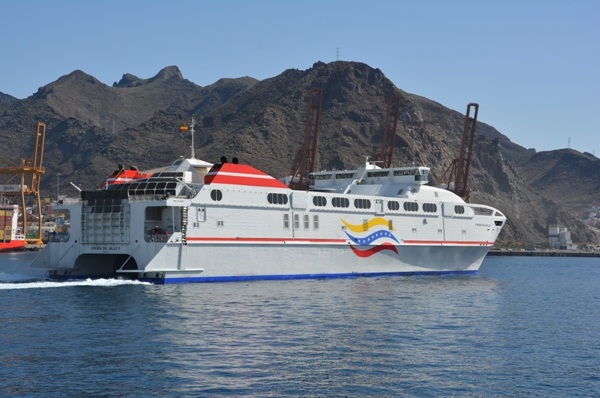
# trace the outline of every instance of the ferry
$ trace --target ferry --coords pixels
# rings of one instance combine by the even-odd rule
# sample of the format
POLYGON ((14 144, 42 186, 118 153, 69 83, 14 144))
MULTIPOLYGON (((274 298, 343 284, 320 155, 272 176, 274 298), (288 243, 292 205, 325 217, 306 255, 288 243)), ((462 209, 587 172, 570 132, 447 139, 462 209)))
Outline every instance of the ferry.
POLYGON ((0 207, 0 252, 7 252, 24 250, 26 242, 25 235, 19 230, 18 225, 19 207, 15 204, 2 204, 0 207))
POLYGON ((500 211, 489 206, 468 203, 449 190, 428 185, 430 168, 421 166, 382 168, 368 160, 355 170, 313 172, 309 177, 310 185, 307 190, 293 190, 285 182, 234 158, 214 164, 195 158, 192 150, 192 157, 179 159, 171 165, 140 178, 103 184, 101 188, 81 191, 78 198, 65 199, 52 209, 71 225, 68 233, 54 234, 31 266, 45 268, 50 279, 103 278, 128 278, 155 283, 203 282, 428 274, 475 274, 501 231, 507 219, 500 211))

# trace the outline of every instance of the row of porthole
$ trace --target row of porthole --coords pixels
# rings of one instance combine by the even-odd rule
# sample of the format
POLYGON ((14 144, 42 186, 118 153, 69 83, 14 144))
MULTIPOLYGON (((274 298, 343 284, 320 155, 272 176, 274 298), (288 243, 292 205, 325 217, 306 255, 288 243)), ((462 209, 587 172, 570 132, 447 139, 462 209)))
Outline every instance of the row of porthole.
MULTIPOLYGON (((267 196, 267 201, 271 204, 281 204, 286 205, 288 202, 288 197, 286 194, 278 193, 269 193, 267 196)), ((213 201, 221 201, 223 197, 222 191, 217 189, 210 190, 210 196, 213 201)))
MULTIPOLYGON (((348 208, 350 204, 349 200, 347 198, 333 197, 332 200, 332 206, 342 208, 348 208)), ((355 208, 362 209, 367 209, 371 208, 371 201, 368 199, 363 199, 357 198, 353 201, 355 208)), ((313 196, 313 204, 319 207, 323 207, 327 205, 327 198, 320 196, 313 196)))
MULTIPOLYGON (((288 203, 288 197, 286 194, 278 193, 269 193, 266 198, 270 204, 282 204, 284 205, 288 203)), ((332 207, 348 208, 350 204, 348 198, 334 197, 332 200, 332 207)), ((358 198, 354 200, 354 206, 359 209, 367 209, 371 208, 371 201, 367 199, 362 199, 358 198)), ((415 212, 419 210, 419 205, 415 202, 404 202, 403 207, 405 211, 415 212)), ((320 196, 313 196, 313 204, 319 207, 323 207, 327 205, 327 198, 320 196)), ((423 211, 433 213, 437 212, 437 205, 433 203, 423 203, 423 211)), ((219 189, 211 190, 210 196, 212 200, 217 201, 222 200, 222 193, 219 189)), ((399 210, 400 206, 398 201, 388 201, 388 209, 394 211, 399 210)), ((464 207, 458 204, 455 208, 455 214, 464 214, 464 207)))

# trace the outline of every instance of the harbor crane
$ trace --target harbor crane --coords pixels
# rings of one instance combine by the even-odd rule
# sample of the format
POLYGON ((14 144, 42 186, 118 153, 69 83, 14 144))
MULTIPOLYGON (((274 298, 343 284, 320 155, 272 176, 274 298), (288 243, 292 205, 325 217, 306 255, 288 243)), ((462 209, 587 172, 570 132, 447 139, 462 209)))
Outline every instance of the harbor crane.
POLYGON ((468 186, 468 179, 470 168, 472 151, 473 149, 479 104, 475 103, 469 103, 467 107, 460 150, 459 157, 453 160, 453 161, 443 174, 442 181, 446 181, 447 188, 463 198, 467 204, 470 200, 470 190, 468 186))
POLYGON ((309 92, 308 106, 307 107, 304 139, 302 148, 296 154, 291 166, 286 175, 291 177, 288 185, 291 189, 300 190, 307 190, 309 186, 309 174, 314 172, 315 161, 317 154, 318 131, 319 129, 323 92, 322 88, 311 88, 309 92))
POLYGON ((3 196, 18 196, 20 200, 21 226, 23 234, 26 234, 27 226, 26 198, 33 196, 35 199, 37 207, 38 227, 38 233, 36 238, 26 239, 28 244, 38 245, 42 245, 42 210, 40 194, 40 186, 41 176, 46 172, 42 166, 45 141, 46 128, 46 124, 42 122, 38 122, 34 134, 34 145, 32 158, 28 159, 22 159, 20 166, 6 167, 0 168, 0 174, 5 175, 12 175, 11 178, 20 177, 20 185, 0 185, 0 189, 3 196))
POLYGON ((391 167, 393 154, 394 150, 396 133, 398 121, 398 117, 400 106, 400 96, 390 96, 388 100, 386 118, 381 149, 376 159, 383 162, 382 168, 387 168, 391 167))

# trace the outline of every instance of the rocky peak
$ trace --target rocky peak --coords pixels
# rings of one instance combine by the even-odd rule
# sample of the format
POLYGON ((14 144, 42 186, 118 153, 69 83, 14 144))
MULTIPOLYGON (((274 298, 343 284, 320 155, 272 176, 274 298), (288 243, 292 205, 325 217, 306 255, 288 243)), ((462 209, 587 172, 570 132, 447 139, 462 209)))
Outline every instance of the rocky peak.
POLYGON ((147 79, 142 79, 132 74, 128 73, 124 74, 120 81, 113 83, 113 87, 122 88, 138 87, 139 86, 156 81, 164 80, 168 80, 174 78, 183 80, 183 76, 181 72, 177 66, 169 66, 160 70, 154 77, 147 79))

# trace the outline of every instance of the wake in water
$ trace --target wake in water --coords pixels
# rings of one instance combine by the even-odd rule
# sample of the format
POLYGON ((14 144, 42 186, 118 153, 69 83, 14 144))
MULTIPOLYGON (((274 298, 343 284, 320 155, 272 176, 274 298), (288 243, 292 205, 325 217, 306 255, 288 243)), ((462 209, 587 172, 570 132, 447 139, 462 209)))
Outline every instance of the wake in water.
POLYGON ((46 280, 46 270, 31 267, 30 264, 36 253, 12 253, 0 255, 0 290, 49 288, 60 287, 87 286, 92 286, 109 287, 123 285, 150 285, 150 283, 132 280, 110 279, 96 279, 78 280, 59 282, 46 280))
POLYGON ((73 281, 57 282, 41 280, 42 281, 18 282, 11 282, 5 283, 5 274, 0 274, 0 290, 28 289, 45 288, 70 287, 77 286, 91 286, 110 287, 124 285, 151 285, 151 283, 132 280, 108 279, 89 279, 77 281, 73 281))

